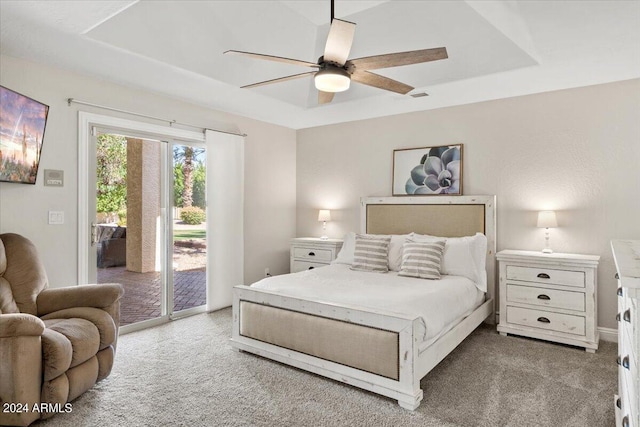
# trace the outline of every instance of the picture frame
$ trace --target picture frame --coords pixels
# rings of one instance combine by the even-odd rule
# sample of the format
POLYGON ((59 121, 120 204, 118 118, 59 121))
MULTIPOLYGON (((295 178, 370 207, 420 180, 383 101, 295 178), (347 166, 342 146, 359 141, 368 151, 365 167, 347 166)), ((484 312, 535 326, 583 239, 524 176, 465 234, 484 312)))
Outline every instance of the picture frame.
POLYGON ((455 196, 463 194, 463 143, 428 147, 396 149, 393 151, 392 196, 441 195, 455 196))
POLYGON ((8 182, 35 185, 40 162, 40 158, 49 111, 49 106, 32 98, 0 85, 0 142, 0 182, 8 182))

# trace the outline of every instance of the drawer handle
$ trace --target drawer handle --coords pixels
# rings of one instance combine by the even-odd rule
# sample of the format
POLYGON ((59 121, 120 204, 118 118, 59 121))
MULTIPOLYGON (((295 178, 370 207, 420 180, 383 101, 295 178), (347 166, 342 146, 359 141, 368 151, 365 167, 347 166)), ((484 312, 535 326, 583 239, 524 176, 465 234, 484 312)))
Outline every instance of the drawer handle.
POLYGON ((621 320, 621 316, 620 313, 617 313, 616 316, 616 321, 620 321, 621 320))
POLYGON ((539 322, 543 323, 547 323, 548 324, 552 322, 547 318, 545 317, 540 317, 536 320, 539 322))
POLYGON ((630 368, 629 357, 627 354, 622 360, 622 366, 627 369, 629 370, 630 368))
POLYGON ((617 295, 619 296, 623 296, 623 291, 622 287, 618 287, 617 290, 617 295))
POLYGON ((545 294, 541 294, 537 296, 537 299, 544 300, 548 300, 552 299, 547 295, 545 294))
POLYGON ((310 270, 311 270, 315 268, 314 266, 311 266, 307 269, 310 270))
POLYGON ((550 279, 550 276, 548 274, 544 273, 540 273, 536 276, 539 278, 544 279, 550 279))
POLYGON ((631 321, 631 316, 630 309, 628 309, 624 312, 623 316, 623 320, 630 323, 631 321))
POLYGON ((622 427, 629 427, 629 418, 627 414, 622 420, 622 427))
POLYGON ((618 398, 616 401, 616 407, 620 409, 622 409, 621 398, 618 398))
POLYGON ((315 256, 315 253, 314 252, 310 252, 309 251, 308 256, 315 256))
POLYGON ((617 279, 619 279, 619 274, 617 273, 615 273, 615 277, 614 275, 615 279, 619 280, 617 279))

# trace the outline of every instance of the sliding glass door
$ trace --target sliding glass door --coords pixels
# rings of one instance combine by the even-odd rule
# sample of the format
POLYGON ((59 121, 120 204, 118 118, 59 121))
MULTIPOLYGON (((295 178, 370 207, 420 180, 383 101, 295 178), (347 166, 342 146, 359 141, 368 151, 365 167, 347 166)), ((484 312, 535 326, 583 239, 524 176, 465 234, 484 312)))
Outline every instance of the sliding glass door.
POLYGON ((104 129, 95 131, 90 158, 90 185, 95 191, 95 197, 90 199, 88 208, 91 230, 88 273, 90 283, 121 283, 126 290, 121 303, 120 326, 137 325, 135 329, 165 321, 172 316, 186 315, 203 310, 206 303, 207 252, 206 235, 206 152, 204 146, 155 138, 135 136, 131 133, 104 129))
POLYGON ((78 283, 119 282, 125 285, 126 293, 121 303, 122 333, 168 321, 172 318, 227 307, 232 303, 232 287, 244 283, 243 195, 244 181, 244 136, 211 130, 193 131, 80 111, 78 115, 79 126, 78 181, 79 206, 78 219, 78 283))

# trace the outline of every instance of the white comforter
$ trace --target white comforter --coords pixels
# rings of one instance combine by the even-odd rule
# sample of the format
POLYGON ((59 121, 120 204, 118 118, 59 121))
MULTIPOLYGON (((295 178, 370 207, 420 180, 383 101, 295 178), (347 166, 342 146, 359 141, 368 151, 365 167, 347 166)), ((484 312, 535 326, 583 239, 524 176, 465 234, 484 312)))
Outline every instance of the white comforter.
POLYGON ((252 287, 269 290, 285 295, 323 302, 355 305, 363 308, 380 309, 395 313, 420 317, 424 328, 422 350, 468 315, 484 301, 484 295, 470 279, 459 276, 442 276, 442 280, 430 280, 398 276, 396 272, 381 273, 353 271, 346 265, 334 264, 328 266, 296 273, 267 278, 253 284, 252 287))

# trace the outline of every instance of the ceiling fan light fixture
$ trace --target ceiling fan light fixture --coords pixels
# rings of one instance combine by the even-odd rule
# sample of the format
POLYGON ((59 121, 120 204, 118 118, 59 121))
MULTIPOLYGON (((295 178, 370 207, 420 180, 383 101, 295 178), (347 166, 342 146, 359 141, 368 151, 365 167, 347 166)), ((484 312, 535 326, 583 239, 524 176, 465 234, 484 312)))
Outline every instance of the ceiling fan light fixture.
POLYGON ((315 86, 319 91, 328 92, 342 92, 349 89, 351 80, 348 72, 341 68, 335 67, 325 68, 317 72, 314 78, 315 86))

